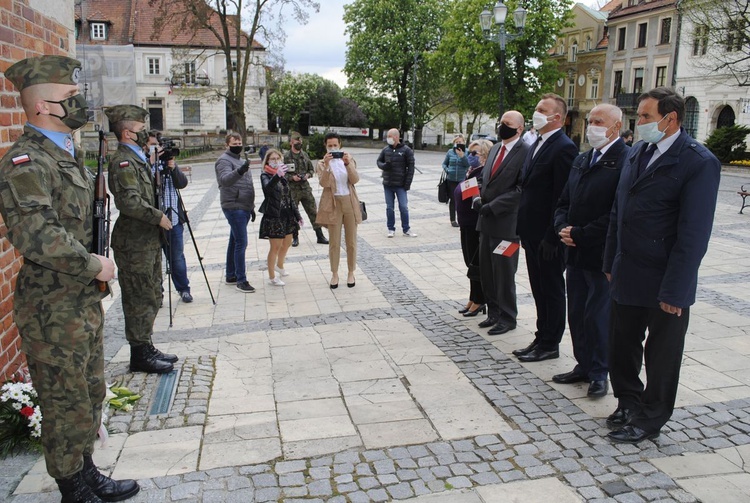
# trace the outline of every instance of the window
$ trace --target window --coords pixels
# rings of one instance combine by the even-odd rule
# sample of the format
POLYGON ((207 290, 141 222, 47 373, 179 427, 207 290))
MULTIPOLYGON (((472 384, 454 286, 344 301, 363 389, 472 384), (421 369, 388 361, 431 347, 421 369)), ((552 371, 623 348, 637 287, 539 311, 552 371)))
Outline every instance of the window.
POLYGON ((235 74, 237 71, 237 61, 234 61, 234 59, 231 63, 232 70, 235 74))
POLYGON ((618 41, 617 50, 625 50, 626 44, 625 45, 626 33, 626 27, 621 27, 618 31, 618 41))
POLYGON ((638 34, 636 48, 642 48, 646 46, 647 32, 647 23, 642 23, 638 25, 638 34))
POLYGON ((590 100, 591 99, 596 99, 598 98, 599 86, 599 78, 594 76, 591 80, 590 100))
POLYGON ((75 38, 77 40, 79 36, 81 29, 81 21, 77 20, 76 20, 74 24, 74 28, 75 38))
POLYGON ((592 50, 592 41, 590 37, 591 36, 587 36, 586 43, 585 45, 586 49, 584 50, 588 51, 592 50))
POLYGON ((189 62, 184 64, 184 75, 186 84, 196 84, 196 73, 195 62, 189 62))
POLYGON ((200 113, 200 100, 183 100, 183 124, 201 124, 200 113))
POLYGON ((573 41, 573 42, 570 48, 569 61, 572 62, 576 62, 577 58, 577 52, 578 48, 577 41, 573 41))
POLYGON ((575 77, 570 77, 568 83, 568 90, 567 94, 568 94, 567 104, 568 108, 573 108, 574 104, 575 88, 575 77))
POLYGON ((623 71, 619 70, 620 71, 615 71, 614 76, 613 97, 617 97, 621 92, 624 92, 623 85, 623 71))
POLYGON ((666 76, 667 66, 660 66, 656 68, 656 74, 655 87, 660 87, 665 86, 666 82, 666 76))
POLYGON ((565 45, 563 41, 561 39, 558 43, 557 52, 558 55, 564 55, 565 53, 565 45))
POLYGON ((698 124, 699 112, 697 100, 693 97, 689 97, 686 101, 686 107, 685 120, 683 124, 686 131, 691 137, 696 138, 698 133, 698 124))
POLYGON ((745 19, 731 19, 728 23, 726 30, 727 33, 725 46, 728 52, 741 51, 744 38, 745 24, 745 19))
POLYGON ((106 40, 106 23, 95 22, 97 23, 91 23, 91 40, 106 40))
POLYGON ((633 89, 633 93, 642 93, 643 89, 644 68, 635 68, 634 70, 633 89))
POLYGON ((445 126, 447 134, 453 134, 455 131, 455 126, 454 121, 447 121, 445 126))
POLYGON ((160 66, 160 58, 156 57, 150 57, 147 59, 148 71, 148 75, 161 75, 160 66))
POLYGON ((661 20, 660 44, 667 44, 670 42, 671 32, 671 18, 665 18, 661 20))
POLYGON ((705 25, 699 25, 695 27, 693 37, 693 56, 698 56, 705 55, 707 51, 708 35, 708 27, 705 25))

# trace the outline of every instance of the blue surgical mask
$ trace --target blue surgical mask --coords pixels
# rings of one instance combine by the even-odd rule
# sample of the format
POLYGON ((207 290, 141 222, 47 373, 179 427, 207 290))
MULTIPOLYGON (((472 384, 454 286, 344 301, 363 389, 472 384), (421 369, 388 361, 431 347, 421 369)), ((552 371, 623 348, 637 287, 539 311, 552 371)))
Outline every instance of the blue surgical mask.
POLYGON ((641 139, 648 143, 652 143, 656 144, 664 138, 665 132, 658 129, 659 123, 663 121, 668 116, 664 116, 661 120, 658 121, 640 125, 636 125, 636 129, 641 139))
POLYGON ((469 153, 467 156, 468 162, 470 166, 470 167, 475 168, 479 166, 480 166, 480 160, 478 155, 476 155, 469 153))

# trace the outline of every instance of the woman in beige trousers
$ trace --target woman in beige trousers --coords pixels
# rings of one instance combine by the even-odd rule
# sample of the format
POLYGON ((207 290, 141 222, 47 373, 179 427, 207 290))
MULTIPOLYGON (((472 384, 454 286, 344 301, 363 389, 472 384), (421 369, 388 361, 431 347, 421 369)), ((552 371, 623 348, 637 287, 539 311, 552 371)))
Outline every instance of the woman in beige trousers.
POLYGON ((340 135, 328 132, 325 137, 326 154, 317 164, 316 171, 323 189, 317 214, 316 223, 329 229, 329 254, 332 276, 329 284, 331 289, 337 288, 339 281, 338 273, 341 249, 342 225, 345 233, 345 239, 348 271, 347 284, 349 288, 355 287, 355 281, 357 234, 357 226, 362 220, 358 197, 354 186, 359 180, 354 159, 349 154, 342 151, 340 135))

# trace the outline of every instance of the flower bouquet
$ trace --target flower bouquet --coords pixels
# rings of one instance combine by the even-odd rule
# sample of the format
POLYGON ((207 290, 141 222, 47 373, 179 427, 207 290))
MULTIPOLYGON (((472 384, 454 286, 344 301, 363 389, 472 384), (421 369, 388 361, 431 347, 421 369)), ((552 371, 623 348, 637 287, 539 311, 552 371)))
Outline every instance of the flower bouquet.
POLYGON ((40 444, 42 415, 39 407, 36 403, 38 396, 36 391, 30 382, 8 381, 0 389, 0 457, 5 457, 16 452, 24 447, 39 448, 40 444))

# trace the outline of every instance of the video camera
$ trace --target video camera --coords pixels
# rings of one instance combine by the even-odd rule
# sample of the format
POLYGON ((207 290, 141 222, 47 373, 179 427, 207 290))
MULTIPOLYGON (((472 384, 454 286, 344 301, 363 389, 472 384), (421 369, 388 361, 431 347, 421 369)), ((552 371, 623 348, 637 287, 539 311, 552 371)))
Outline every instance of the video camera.
POLYGON ((159 144, 162 149, 161 153, 159 155, 160 160, 165 163, 179 156, 181 150, 177 147, 177 143, 174 139, 161 137, 159 140, 159 144))

